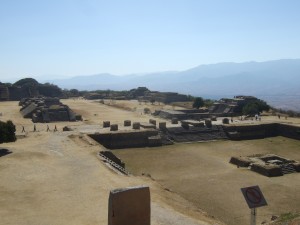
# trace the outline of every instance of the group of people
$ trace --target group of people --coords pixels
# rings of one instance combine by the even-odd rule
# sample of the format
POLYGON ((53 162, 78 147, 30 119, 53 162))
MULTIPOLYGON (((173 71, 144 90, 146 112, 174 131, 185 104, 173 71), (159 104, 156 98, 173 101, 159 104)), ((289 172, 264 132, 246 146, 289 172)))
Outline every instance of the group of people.
MULTIPOLYGON (((37 130, 36 126, 34 123, 33 132, 36 132, 37 130)), ((25 130, 25 128, 26 127, 22 126, 22 133, 23 133, 27 132, 25 130)), ((47 126, 47 130, 46 131, 48 132, 52 130, 50 128, 48 124, 47 126)), ((58 131, 56 124, 53 131, 55 132, 58 131)))

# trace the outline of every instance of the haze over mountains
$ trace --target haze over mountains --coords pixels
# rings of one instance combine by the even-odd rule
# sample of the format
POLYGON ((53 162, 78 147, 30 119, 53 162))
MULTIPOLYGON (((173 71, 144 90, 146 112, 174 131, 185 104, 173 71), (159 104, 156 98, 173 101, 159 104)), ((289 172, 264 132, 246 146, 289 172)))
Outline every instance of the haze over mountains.
POLYGON ((110 74, 101 74, 86 76, 79 76, 67 79, 59 80, 51 80, 50 82, 55 84, 62 88, 76 88, 80 90, 94 90, 98 89, 125 90, 131 89, 140 86, 146 86, 151 90, 176 92, 209 98, 217 99, 221 97, 232 97, 235 95, 252 95, 263 99, 269 102, 270 104, 280 108, 287 109, 300 110, 300 59, 284 59, 264 62, 223 63, 203 65, 184 71, 173 71, 159 72, 140 75, 132 75, 118 76, 110 74))

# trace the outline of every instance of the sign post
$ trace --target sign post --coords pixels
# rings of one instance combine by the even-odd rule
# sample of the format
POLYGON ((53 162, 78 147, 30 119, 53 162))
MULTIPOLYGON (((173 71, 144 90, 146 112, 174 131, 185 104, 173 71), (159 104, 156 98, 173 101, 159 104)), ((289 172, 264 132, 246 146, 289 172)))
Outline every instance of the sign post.
POLYGON ((252 187, 241 188, 241 190, 248 205, 248 206, 251 210, 251 212, 250 225, 256 225, 256 217, 257 213, 256 208, 268 205, 259 187, 257 186, 250 186, 252 187))
POLYGON ((251 210, 251 214, 250 221, 251 219, 250 224, 251 225, 256 225, 256 208, 252 208, 251 210))

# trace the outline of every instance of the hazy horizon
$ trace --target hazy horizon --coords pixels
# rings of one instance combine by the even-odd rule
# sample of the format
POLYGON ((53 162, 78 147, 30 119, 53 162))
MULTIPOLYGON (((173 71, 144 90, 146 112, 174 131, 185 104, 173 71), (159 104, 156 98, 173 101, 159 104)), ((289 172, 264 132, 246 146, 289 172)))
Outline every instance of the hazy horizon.
POLYGON ((42 77, 46 79, 103 73, 107 73, 119 75, 152 73, 158 71, 181 71, 201 65, 228 62, 243 62, 256 61, 260 62, 281 59, 300 59, 300 31, 298 27, 300 16, 298 12, 300 2, 295 0, 287 1, 258 0, 238 2, 232 0, 226 1, 218 0, 210 1, 192 0, 182 1, 178 0, 148 1, 129 0, 125 1, 109 1, 88 0, 83 2, 79 0, 55 0, 47 2, 32 0, 25 1, 13 0, 0 3, 0 24, 1 28, 0 45, 0 77, 2 81, 15 80, 24 77, 42 77))
POLYGON ((219 62, 208 64, 200 64, 190 68, 186 68, 182 70, 172 70, 158 71, 140 72, 142 73, 137 72, 133 72, 125 74, 115 74, 108 72, 100 72, 92 74, 81 74, 61 75, 57 74, 41 75, 36 75, 20 76, 11 78, 11 77, 6 79, 1 77, 0 83, 1 82, 6 82, 13 83, 21 79, 26 78, 31 78, 35 79, 40 82, 46 82, 54 80, 61 80, 79 77, 90 76, 95 76, 103 74, 107 74, 120 77, 134 75, 138 75, 143 76, 145 75, 159 73, 172 72, 176 73, 186 71, 193 69, 197 67, 206 66, 211 66, 221 64, 235 64, 256 63, 261 63, 277 61, 286 60, 300 60, 300 58, 295 58, 293 59, 276 59, 265 61, 257 61, 253 60, 242 62, 219 62))

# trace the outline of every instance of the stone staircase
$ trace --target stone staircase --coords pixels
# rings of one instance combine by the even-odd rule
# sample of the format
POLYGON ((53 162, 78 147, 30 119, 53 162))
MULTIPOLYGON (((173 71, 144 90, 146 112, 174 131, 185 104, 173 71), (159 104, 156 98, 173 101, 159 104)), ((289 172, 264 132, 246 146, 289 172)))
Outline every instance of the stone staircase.
POLYGON ((125 168, 118 164, 113 161, 104 155, 100 153, 98 154, 104 159, 103 161, 107 163, 115 169, 122 173, 126 175, 130 175, 129 174, 125 169, 125 168))
POLYGON ((283 164, 281 167, 283 175, 284 174, 288 174, 297 172, 293 166, 294 165, 288 164, 283 164))

